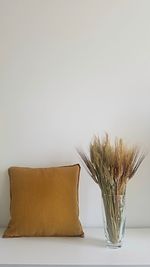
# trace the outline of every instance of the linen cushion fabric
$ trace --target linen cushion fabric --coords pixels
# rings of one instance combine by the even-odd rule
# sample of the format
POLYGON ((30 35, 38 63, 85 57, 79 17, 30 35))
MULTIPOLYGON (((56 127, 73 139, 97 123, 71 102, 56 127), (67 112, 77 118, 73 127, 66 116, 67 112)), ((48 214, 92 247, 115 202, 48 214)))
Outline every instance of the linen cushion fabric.
POLYGON ((84 234, 82 228, 79 218, 78 190, 79 182, 80 166, 78 164, 74 165, 61 167, 41 168, 10 167, 8 171, 10 180, 10 221, 7 228, 4 233, 3 237, 39 236, 79 236, 83 237, 84 234))

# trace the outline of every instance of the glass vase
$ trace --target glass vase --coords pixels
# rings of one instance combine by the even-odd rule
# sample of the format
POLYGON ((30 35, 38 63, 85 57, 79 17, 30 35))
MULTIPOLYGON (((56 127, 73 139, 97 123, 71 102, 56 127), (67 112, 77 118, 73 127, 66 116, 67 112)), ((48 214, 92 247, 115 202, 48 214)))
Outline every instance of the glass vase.
POLYGON ((126 219, 125 212, 125 199, 126 199, 125 195, 110 195, 102 194, 102 203, 103 215, 104 231, 106 239, 107 245, 109 247, 114 248, 118 248, 122 246, 122 241, 124 236, 125 230, 125 223, 126 219))

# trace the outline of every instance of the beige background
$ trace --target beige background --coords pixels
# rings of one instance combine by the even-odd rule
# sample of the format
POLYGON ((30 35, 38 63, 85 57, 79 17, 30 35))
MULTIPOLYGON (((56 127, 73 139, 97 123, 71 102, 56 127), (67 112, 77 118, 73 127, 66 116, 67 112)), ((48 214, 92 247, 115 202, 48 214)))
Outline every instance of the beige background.
MULTIPOLYGON (((0 0, 0 225, 6 225, 9 217, 9 188, 7 172, 7 168, 12 165, 23 166, 42 166, 63 165, 81 162, 76 152, 76 147, 82 147, 86 150, 94 133, 102 135, 108 130, 112 137, 119 136, 123 137, 128 144, 137 143, 148 151, 150 147, 150 54, 150 0, 140 0, 23 0, 0 0)), ((148 155, 145 161, 136 175, 130 183, 127 194, 127 221, 129 226, 150 226, 150 156, 148 155)), ((80 206, 81 220, 84 225, 93 226, 102 225, 100 198, 100 192, 86 172, 82 168, 80 188, 80 206)))

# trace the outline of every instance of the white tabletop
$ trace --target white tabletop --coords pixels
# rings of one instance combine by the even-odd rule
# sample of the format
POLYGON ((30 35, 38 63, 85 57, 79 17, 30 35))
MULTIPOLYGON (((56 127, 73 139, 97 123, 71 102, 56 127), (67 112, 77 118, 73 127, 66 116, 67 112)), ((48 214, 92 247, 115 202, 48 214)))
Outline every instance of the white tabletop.
MULTIPOLYGON (((85 234, 85 238, 79 238, 76 237, 72 238, 47 237, 23 238, 0 238, 0 265, 6 264, 33 265, 31 264, 42 265, 47 265, 51 266, 56 265, 60 266, 63 265, 72 265, 76 266, 91 265, 96 265, 100 266, 107 265, 150 265, 150 229, 130 229, 126 230, 126 235, 123 247, 118 249, 113 249, 107 248, 105 244, 103 230, 98 228, 84 228, 85 234)), ((1 229, 0 231, 1 235, 4 229, 1 229)))

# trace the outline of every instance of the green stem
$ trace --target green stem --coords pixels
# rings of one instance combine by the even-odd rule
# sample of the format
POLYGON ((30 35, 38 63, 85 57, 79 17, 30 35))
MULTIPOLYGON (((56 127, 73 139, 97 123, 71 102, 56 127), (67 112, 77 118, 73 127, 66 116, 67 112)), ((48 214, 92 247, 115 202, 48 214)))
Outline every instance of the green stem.
POLYGON ((104 208, 106 223, 106 229, 108 236, 109 241, 114 244, 119 242, 120 240, 120 236, 122 224, 124 210, 123 211, 124 199, 125 196, 112 195, 108 195, 102 194, 104 208))

